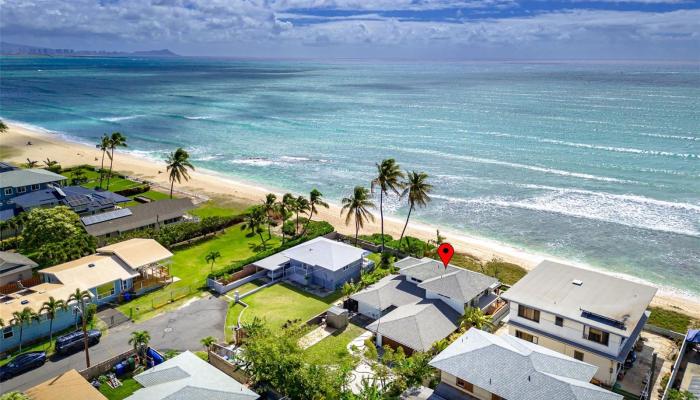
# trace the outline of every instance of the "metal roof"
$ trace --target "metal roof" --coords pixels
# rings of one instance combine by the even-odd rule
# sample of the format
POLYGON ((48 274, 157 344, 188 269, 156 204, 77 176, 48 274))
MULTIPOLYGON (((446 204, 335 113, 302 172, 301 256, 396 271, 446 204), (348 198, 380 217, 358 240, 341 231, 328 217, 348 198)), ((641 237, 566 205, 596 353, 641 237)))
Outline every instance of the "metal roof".
POLYGON ((196 207, 190 199, 165 199, 149 203, 141 204, 130 207, 131 215, 92 224, 85 227, 87 232, 93 236, 102 236, 108 234, 125 232, 141 228, 167 220, 181 217, 196 207))
POLYGON ((63 181, 67 179, 66 177, 44 169, 36 168, 32 169, 13 169, 0 172, 0 188, 14 187, 14 188, 38 184, 50 183, 63 181))
POLYGON ((132 215, 132 211, 127 208, 119 209, 98 214, 81 217, 82 222, 86 226, 92 225, 103 222, 110 221, 115 219, 124 217, 132 215))

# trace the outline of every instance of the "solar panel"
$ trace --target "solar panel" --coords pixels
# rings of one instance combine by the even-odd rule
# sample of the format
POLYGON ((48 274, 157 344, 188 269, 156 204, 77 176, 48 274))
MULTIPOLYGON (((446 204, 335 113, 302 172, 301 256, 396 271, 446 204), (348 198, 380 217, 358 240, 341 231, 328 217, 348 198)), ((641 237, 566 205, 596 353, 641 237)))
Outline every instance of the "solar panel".
POLYGON ((66 198, 66 202, 72 207, 76 207, 81 206, 88 204, 88 199, 84 196, 70 196, 66 198))
POLYGON ((124 208, 95 215, 80 217, 84 225, 87 226, 120 218, 132 215, 132 211, 128 208, 124 208))
POLYGON ((56 186, 55 185, 54 189, 59 195, 61 197, 66 197, 66 195, 62 189, 60 187, 56 186))

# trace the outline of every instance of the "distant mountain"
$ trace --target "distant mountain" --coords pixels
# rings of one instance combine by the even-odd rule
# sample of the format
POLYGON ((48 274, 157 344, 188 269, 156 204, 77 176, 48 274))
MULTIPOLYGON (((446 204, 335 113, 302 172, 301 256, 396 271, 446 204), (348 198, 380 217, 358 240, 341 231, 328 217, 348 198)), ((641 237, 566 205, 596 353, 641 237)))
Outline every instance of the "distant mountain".
POLYGON ((157 50, 126 52, 103 51, 64 49, 47 48, 4 42, 0 42, 0 54, 5 55, 33 55, 56 56, 95 56, 118 57, 138 56, 143 57, 177 57, 179 55, 167 49, 157 50))

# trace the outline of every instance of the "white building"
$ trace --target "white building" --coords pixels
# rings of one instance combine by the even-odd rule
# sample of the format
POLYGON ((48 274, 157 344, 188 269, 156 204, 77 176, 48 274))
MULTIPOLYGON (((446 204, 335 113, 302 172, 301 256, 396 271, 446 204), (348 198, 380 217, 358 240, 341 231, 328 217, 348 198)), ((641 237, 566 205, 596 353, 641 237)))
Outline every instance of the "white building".
POLYGON ((658 289, 597 272, 548 261, 544 261, 501 296, 510 302, 509 334, 540 345, 599 367, 594 379, 604 385, 611 386, 616 382, 618 373, 637 340, 649 314, 646 310, 658 289))

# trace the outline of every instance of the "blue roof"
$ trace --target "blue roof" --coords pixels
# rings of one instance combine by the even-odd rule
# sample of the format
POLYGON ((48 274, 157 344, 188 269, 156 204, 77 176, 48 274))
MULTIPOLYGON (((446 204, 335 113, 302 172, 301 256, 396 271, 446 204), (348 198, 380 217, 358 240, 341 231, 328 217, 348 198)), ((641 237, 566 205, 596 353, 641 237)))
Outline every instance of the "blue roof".
POLYGON ((700 330, 689 330, 687 334, 686 339, 688 342, 696 344, 700 343, 700 330))
POLYGON ((5 221, 10 219, 15 216, 15 210, 13 209, 6 209, 4 210, 0 210, 0 221, 5 221))
POLYGON ((12 201, 21 209, 28 210, 35 207, 64 205, 69 207, 78 214, 114 208, 115 204, 129 202, 129 198, 107 191, 99 191, 78 186, 69 186, 60 188, 54 187, 36 191, 15 197, 12 201))

